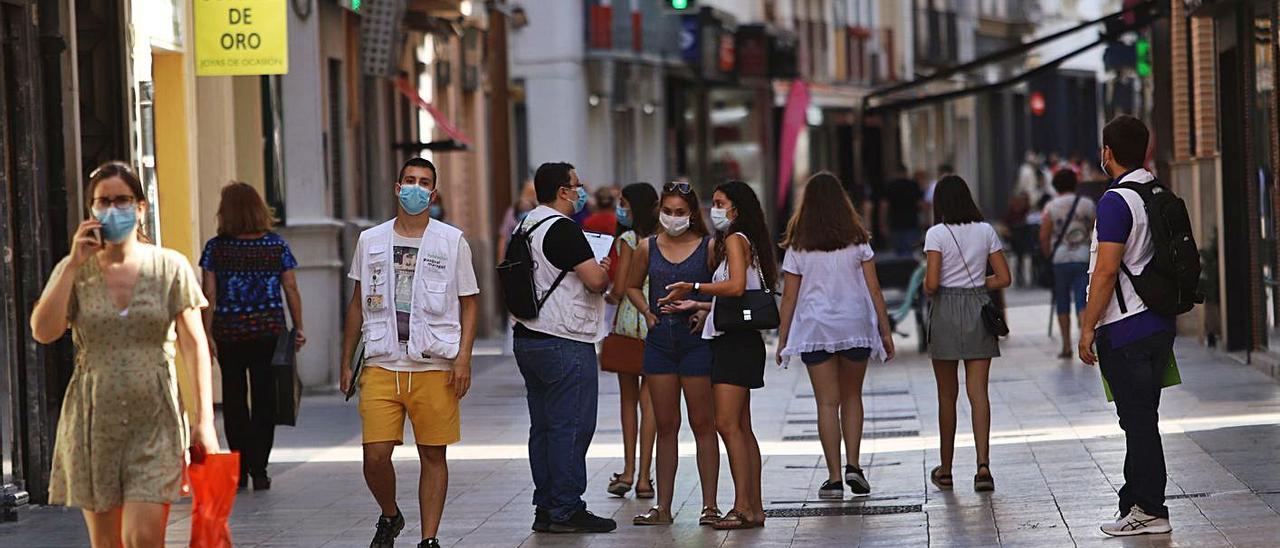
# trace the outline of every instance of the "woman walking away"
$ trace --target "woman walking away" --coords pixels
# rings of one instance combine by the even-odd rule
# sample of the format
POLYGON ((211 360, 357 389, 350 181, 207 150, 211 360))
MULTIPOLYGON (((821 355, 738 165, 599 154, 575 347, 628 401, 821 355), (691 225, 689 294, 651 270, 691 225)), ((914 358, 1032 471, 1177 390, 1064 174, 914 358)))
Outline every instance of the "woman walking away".
MULTIPOLYGON (((714 313, 709 313, 701 336, 711 341, 712 359, 711 379, 714 387, 716 427, 726 446, 735 487, 735 508, 713 524, 716 529, 744 529, 763 526, 765 520, 761 492, 761 456, 758 442, 752 430, 750 410, 750 390, 763 387, 765 351, 762 335, 756 330, 722 332, 715 330, 714 313)), ((668 286, 671 291, 662 302, 673 309, 714 311, 714 302, 683 300, 688 294, 735 298, 749 291, 776 287, 777 270, 770 233, 765 223, 763 211, 753 190, 742 181, 731 181, 718 186, 713 196, 712 219, 716 232, 714 257, 718 266, 709 284, 690 279, 668 286)))
POLYGON ((818 409, 818 428, 829 475, 819 490, 819 498, 844 498, 843 481, 855 495, 869 495, 870 486, 859 464, 863 421, 862 388, 869 357, 885 362, 895 355, 892 335, 875 268, 869 235, 835 175, 823 172, 812 177, 806 185, 802 203, 790 221, 783 247, 788 250, 783 263, 784 285, 777 357, 779 365, 797 355, 807 367, 818 409), (843 438, 848 458, 841 477, 840 444, 843 438))
POLYGON ((68 386, 58 424, 49 491, 50 504, 81 507, 94 548, 125 546, 163 546, 170 503, 179 499, 186 448, 213 453, 219 452, 212 407, 209 353, 199 311, 207 305, 189 262, 179 253, 144 243, 139 221, 149 209, 141 183, 126 164, 111 161, 92 172, 86 191, 93 217, 81 223, 75 233, 70 254, 57 264, 29 322, 35 340, 46 345, 59 339, 70 327, 77 352, 75 370, 68 386), (180 403, 174 367, 175 341, 193 384, 193 400, 180 403), (194 420, 189 429, 181 409, 191 410, 194 420))
POLYGON ((225 428, 230 449, 241 452, 241 488, 252 475, 254 490, 268 490, 271 484, 267 466, 274 439, 276 398, 275 383, 271 363, 279 337, 288 336, 281 296, 285 293, 295 333, 293 344, 300 349, 305 343, 300 295, 294 273, 297 263, 286 241, 272 230, 275 221, 270 210, 253 186, 240 182, 233 182, 223 188, 217 216, 218 222, 217 236, 206 243, 200 263, 205 297, 214 305, 204 311, 204 325, 214 340, 210 347, 222 373, 223 408, 225 428))
MULTIPOLYGON (((646 319, 630 301, 625 299, 627 278, 635 250, 641 239, 647 239, 654 234, 658 223, 656 216, 658 197, 654 187, 647 183, 634 183, 624 188, 616 208, 616 215, 619 235, 614 245, 617 256, 614 283, 606 297, 607 302, 618 305, 614 334, 643 340, 649 331, 646 319)), ((650 475, 655 441, 657 433, 648 383, 641 376, 625 373, 618 373, 621 407, 621 417, 625 464, 623 472, 612 476, 607 492, 616 496, 624 496, 634 485, 636 497, 642 499, 652 499, 655 493, 650 475), (639 438, 639 476, 636 480, 636 464, 637 434, 639 438), (637 420, 637 406, 640 414, 637 420)), ((646 284, 643 292, 647 300, 648 289, 646 284)), ((642 361, 644 356, 635 356, 642 361)))
POLYGON ((1039 237, 1045 257, 1053 262, 1053 300, 1062 337, 1062 345, 1058 359, 1072 359, 1071 310, 1073 301, 1078 319, 1085 306, 1089 279, 1088 269, 1091 233, 1096 217, 1095 203, 1089 198, 1076 193, 1077 174, 1069 169, 1062 169, 1053 176, 1053 187, 1059 193, 1044 208, 1039 237))
POLYGON ((988 292, 1010 286, 1010 275, 1000 239, 993 228, 985 222, 964 180, 954 175, 940 180, 936 192, 934 225, 926 234, 927 267, 924 291, 932 297, 929 338, 929 345, 938 391, 942 463, 931 470, 929 479, 941 490, 951 490, 958 391, 957 367, 960 361, 964 362, 967 394, 970 401, 977 460, 974 487, 976 491, 994 491, 994 482, 989 466, 990 405, 988 397, 988 377, 991 360, 1000 355, 997 338, 983 321, 983 307, 991 301, 988 292), (986 277, 988 262, 995 274, 986 277))
POLYGON ((698 197, 689 183, 669 183, 664 186, 660 203, 661 232, 642 241, 632 254, 627 297, 646 319, 648 332, 645 344, 643 368, 657 424, 657 506, 633 519, 634 525, 665 525, 673 522, 672 507, 674 485, 679 456, 678 439, 681 419, 679 405, 682 390, 696 443, 697 462, 703 501, 699 525, 709 525, 721 518, 716 502, 720 458, 715 429, 711 380, 712 355, 710 345, 699 336, 706 313, 689 307, 660 306, 659 300, 667 295, 667 286, 684 279, 706 282, 711 280, 710 239, 701 216, 698 197), (647 275, 648 296, 641 290, 647 275))

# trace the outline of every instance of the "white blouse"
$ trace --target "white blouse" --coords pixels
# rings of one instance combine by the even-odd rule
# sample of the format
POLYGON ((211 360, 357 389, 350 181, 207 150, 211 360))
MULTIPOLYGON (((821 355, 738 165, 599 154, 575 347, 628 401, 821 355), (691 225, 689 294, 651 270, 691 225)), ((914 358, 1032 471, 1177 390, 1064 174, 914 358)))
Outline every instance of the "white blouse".
MULTIPOLYGON (((757 290, 762 289, 761 280, 761 275, 755 265, 755 260, 748 264, 746 273, 747 279, 746 290, 757 290)), ((714 324, 714 312, 716 300, 713 296, 712 303, 712 310, 705 319, 702 338, 706 340, 710 340, 724 333, 715 329, 714 324)), ((712 276, 712 282, 721 282, 729 279, 727 260, 720 263, 712 276)), ((730 236, 740 236, 747 240, 750 247, 750 241, 744 233, 738 232, 730 236)))
POLYGON ((879 332, 878 315, 863 272, 862 264, 873 259, 874 253, 869 245, 860 244, 833 251, 788 251, 783 262, 783 271, 802 277, 786 346, 781 352, 784 357, 797 356, 805 352, 823 351, 832 353, 852 348, 870 348, 872 358, 883 361, 887 358, 879 332))

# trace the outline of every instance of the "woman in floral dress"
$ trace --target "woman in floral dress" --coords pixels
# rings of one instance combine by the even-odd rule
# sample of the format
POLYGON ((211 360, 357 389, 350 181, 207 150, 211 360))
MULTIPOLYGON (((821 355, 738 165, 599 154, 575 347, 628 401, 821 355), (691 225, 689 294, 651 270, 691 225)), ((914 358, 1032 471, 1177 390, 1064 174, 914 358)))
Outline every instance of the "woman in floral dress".
POLYGON ((86 192, 94 216, 79 225, 70 254, 56 266, 30 320, 34 339, 44 344, 55 342, 70 328, 77 351, 75 372, 67 389, 58 426, 49 495, 49 503, 82 508, 93 547, 163 546, 169 505, 179 498, 185 451, 189 444, 210 453, 219 451, 213 420, 209 352, 199 310, 207 305, 189 261, 181 254, 146 243, 138 230, 148 206, 140 181, 126 164, 106 163, 91 174, 86 192), (179 399, 174 363, 176 347, 180 349, 193 386, 194 401, 186 402, 194 421, 189 431, 179 399))

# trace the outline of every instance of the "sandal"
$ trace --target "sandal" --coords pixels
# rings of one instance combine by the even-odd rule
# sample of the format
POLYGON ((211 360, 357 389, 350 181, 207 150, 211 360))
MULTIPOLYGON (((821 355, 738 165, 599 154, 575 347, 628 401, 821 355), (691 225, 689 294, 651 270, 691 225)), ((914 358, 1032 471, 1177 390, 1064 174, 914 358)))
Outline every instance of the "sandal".
POLYGON ((952 475, 948 474, 940 474, 941 468, 940 465, 933 468, 930 473, 930 481, 939 489, 945 491, 950 491, 953 487, 952 475))
POLYGON ((673 517, 669 511, 665 511, 656 506, 644 514, 633 517, 633 525, 640 526, 670 525, 674 522, 673 517))
POLYGON ((735 509, 730 511, 722 518, 710 525, 716 530, 741 530, 755 528, 756 524, 748 519, 735 509))
POLYGON ((715 506, 703 507, 699 520, 699 525, 702 526, 713 525, 722 519, 720 512, 715 506))
POLYGON ((651 480, 641 480, 635 488, 635 497, 638 499, 653 499, 655 496, 655 491, 651 480), (646 485, 648 486, 647 488, 641 487, 646 485))
POLYGON ((613 474, 611 477, 607 492, 618 497, 624 497, 632 488, 632 481, 622 481, 622 477, 621 474, 613 474))
POLYGON ((994 480, 987 463, 979 463, 977 469, 978 473, 974 476, 974 490, 977 492, 989 492, 994 491, 995 487, 994 480), (986 474, 981 473, 984 468, 987 470, 986 474))

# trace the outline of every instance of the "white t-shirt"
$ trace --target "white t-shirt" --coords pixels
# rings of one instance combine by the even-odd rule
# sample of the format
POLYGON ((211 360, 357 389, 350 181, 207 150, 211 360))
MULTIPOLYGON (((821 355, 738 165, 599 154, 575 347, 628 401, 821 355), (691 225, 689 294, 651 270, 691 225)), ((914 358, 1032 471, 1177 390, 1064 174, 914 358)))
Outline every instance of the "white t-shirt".
POLYGON ((982 222, 954 225, 939 224, 932 227, 926 232, 924 248, 926 252, 934 251, 942 254, 940 287, 953 288, 972 288, 985 286, 985 281, 989 255, 1003 250, 1002 241, 994 229, 988 223, 982 222))
POLYGON ((1047 203, 1043 211, 1052 220, 1052 230, 1050 238, 1050 247, 1056 242, 1062 234, 1061 243, 1052 257, 1053 264, 1076 263, 1087 263, 1090 259, 1091 234, 1096 216, 1095 204, 1089 197, 1080 197, 1074 216, 1070 214, 1077 197, 1075 193, 1061 194, 1047 203), (1064 234, 1063 227, 1069 217, 1072 219, 1064 234))
MULTIPOLYGON (((411 305, 414 270, 417 260, 418 247, 421 242, 420 238, 405 237, 393 232, 393 284, 401 353, 407 355, 409 311, 411 305)), ((479 294, 479 287, 472 261, 472 252, 464 236, 459 242, 455 278, 460 298, 479 294)), ((380 363, 369 362, 365 365, 401 372, 450 371, 453 361, 440 358, 432 358, 425 362, 402 359, 380 363)), ((348 277, 357 281, 362 280, 363 262, 353 261, 348 277)), ((366 254, 358 242, 354 257, 361 258, 366 254)))
POLYGON ((860 244, 833 251, 787 251, 782 268, 787 273, 802 276, 794 314, 783 355, 788 357, 816 351, 835 352, 852 348, 871 348, 873 357, 882 361, 886 358, 879 334, 877 313, 862 268, 863 263, 873 260, 874 253, 869 245, 860 244))

